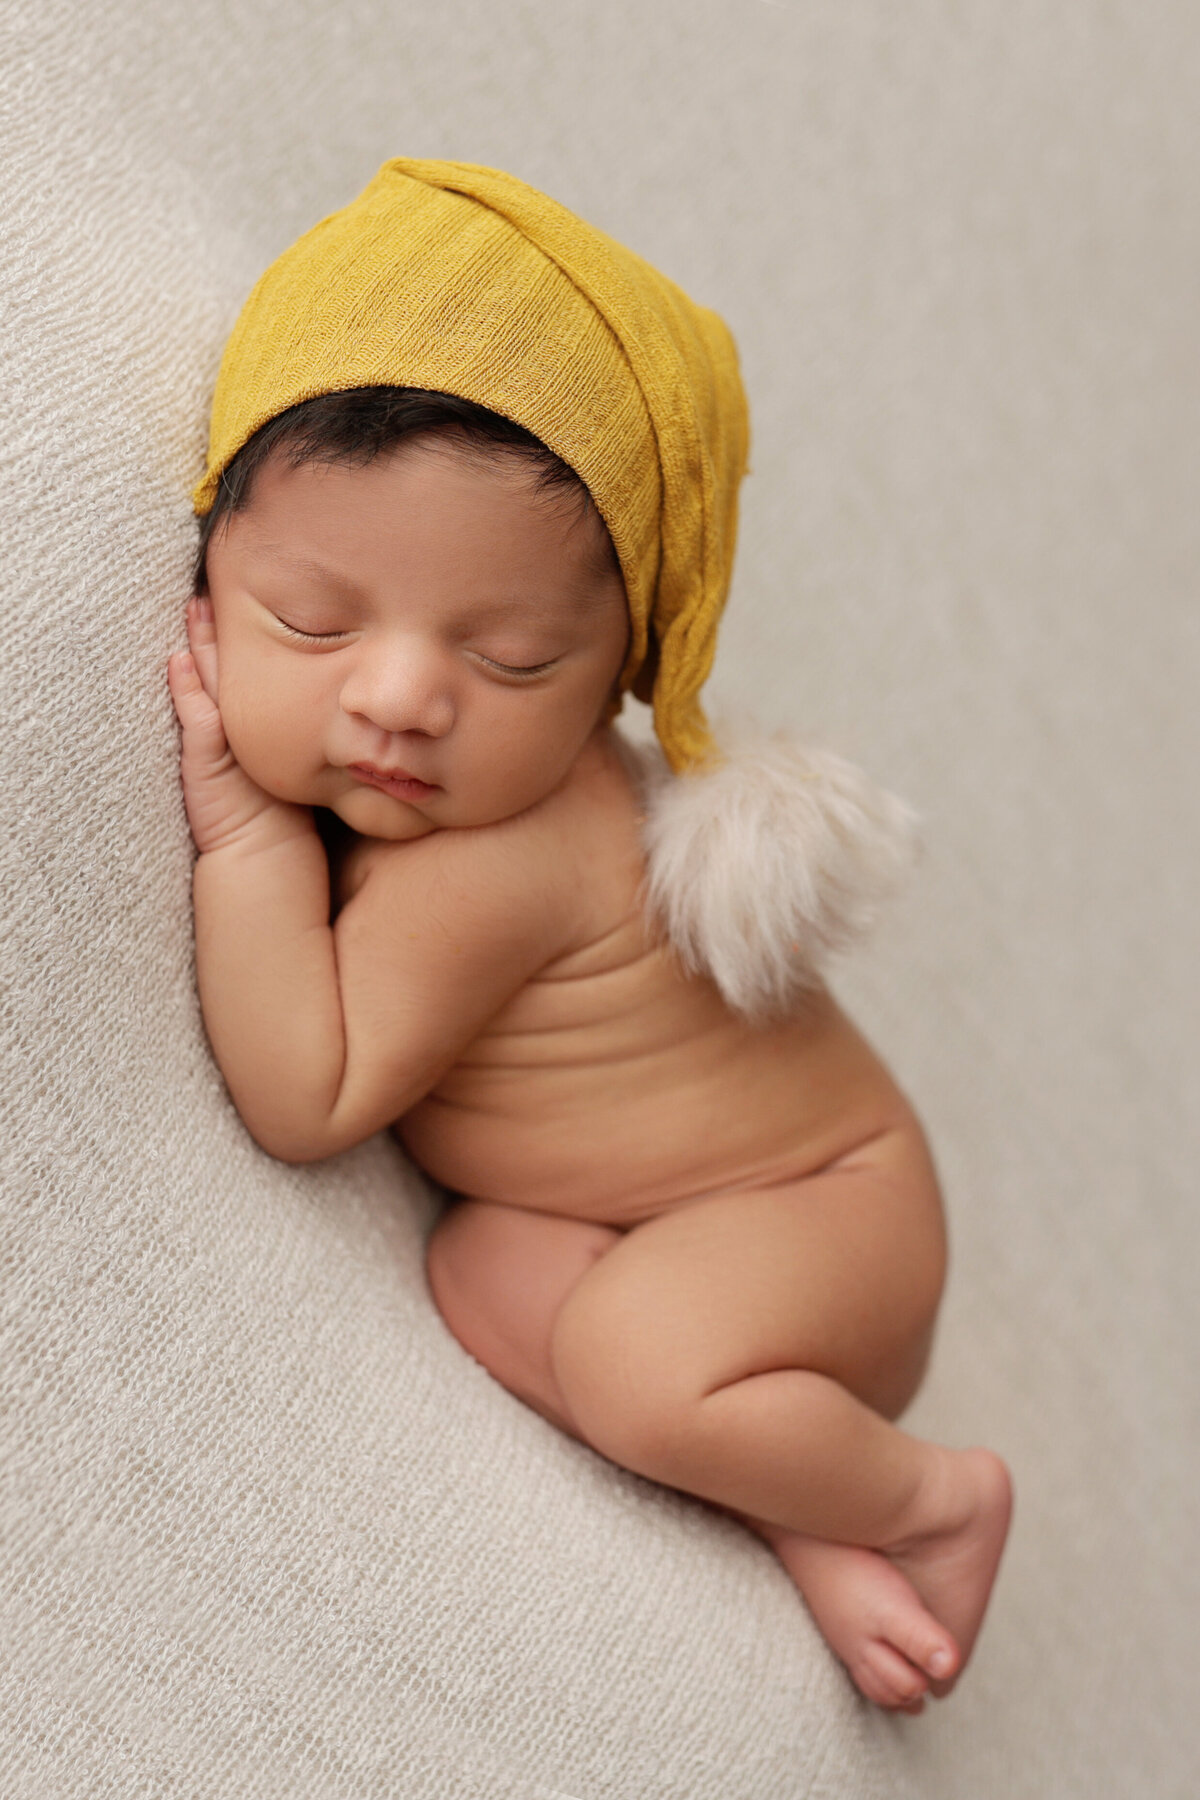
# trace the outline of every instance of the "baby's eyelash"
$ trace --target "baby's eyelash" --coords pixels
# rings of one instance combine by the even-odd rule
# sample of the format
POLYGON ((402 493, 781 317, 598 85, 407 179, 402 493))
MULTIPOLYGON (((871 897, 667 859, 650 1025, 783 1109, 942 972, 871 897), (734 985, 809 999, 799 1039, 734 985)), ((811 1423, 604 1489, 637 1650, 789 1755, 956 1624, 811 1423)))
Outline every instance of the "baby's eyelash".
POLYGON ((554 658, 538 664, 525 666, 508 665, 480 654, 480 658, 488 667, 508 675, 518 677, 533 677, 544 673, 555 666, 559 658, 554 658))
POLYGON ((295 637, 308 641, 327 641, 345 636, 347 634, 339 631, 323 633, 308 632, 292 626, 286 621, 277 617, 277 621, 287 633, 295 637))

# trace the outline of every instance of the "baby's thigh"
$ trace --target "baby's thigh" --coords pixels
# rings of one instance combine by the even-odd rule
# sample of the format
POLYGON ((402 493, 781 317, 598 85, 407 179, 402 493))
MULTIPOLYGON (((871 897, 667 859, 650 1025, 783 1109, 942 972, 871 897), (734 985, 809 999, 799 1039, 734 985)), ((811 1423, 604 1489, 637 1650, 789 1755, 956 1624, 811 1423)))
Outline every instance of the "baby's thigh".
POLYGON ((704 1196, 637 1225, 580 1278, 565 1298, 554 1325, 551 1348, 555 1377, 575 1417, 590 1422, 603 1415, 673 1417, 715 1389, 767 1371, 795 1368, 828 1374, 884 1416, 896 1416, 913 1397, 924 1370, 944 1275, 945 1249, 939 1193, 927 1156, 901 1145, 771 1188, 704 1196))
POLYGON ((535 1410, 572 1435, 579 1436, 553 1372, 550 1349, 554 1321, 571 1289, 623 1235, 605 1226, 522 1208, 463 1198, 454 1202, 434 1227, 426 1250, 427 1277, 438 1309, 454 1336, 497 1380, 535 1410))

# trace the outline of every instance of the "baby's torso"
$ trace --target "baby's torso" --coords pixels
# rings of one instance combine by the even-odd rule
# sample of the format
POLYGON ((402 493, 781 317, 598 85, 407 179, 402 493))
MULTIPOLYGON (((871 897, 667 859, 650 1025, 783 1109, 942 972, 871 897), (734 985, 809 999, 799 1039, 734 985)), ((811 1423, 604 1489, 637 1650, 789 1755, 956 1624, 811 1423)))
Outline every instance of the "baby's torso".
MULTIPOLYGON (((753 1028, 731 1014, 709 982, 686 976, 644 916, 638 793, 619 758, 611 750, 593 758, 585 778, 571 784, 554 820, 557 836, 530 835, 529 904, 536 907, 546 856, 567 857, 579 872, 579 940, 553 959, 506 1004, 429 1094, 396 1123, 396 1132, 415 1159, 444 1186, 475 1197, 628 1227, 699 1193, 758 1186, 807 1174, 865 1142, 907 1109, 887 1071, 825 991, 818 992, 802 1014, 770 1028, 753 1028)), ((360 840, 344 867, 343 899, 372 857, 389 849, 360 840)))

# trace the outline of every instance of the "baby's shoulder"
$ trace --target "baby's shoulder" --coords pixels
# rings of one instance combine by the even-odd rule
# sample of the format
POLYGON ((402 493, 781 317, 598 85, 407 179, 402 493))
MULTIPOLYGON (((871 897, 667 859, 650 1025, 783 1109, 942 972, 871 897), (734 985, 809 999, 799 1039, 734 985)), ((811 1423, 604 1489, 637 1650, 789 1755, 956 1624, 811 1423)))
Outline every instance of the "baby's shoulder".
MULTIPOLYGON (((527 883, 530 893, 546 904, 553 896, 564 907, 571 929, 585 937, 599 929, 609 929, 614 913, 623 914, 639 903, 644 872, 640 792, 634 772, 610 731, 595 732, 561 782, 535 806, 487 829, 476 847, 481 857, 504 864, 514 881, 527 883)), ((464 840, 444 847, 447 854, 466 858, 473 850, 464 833, 444 834, 464 840)))
POLYGON ((563 846, 578 844, 587 854, 602 845, 618 855, 641 856, 642 793, 635 753, 609 728, 597 731, 588 741, 563 781, 538 805, 513 823, 525 822, 534 836, 541 835, 563 846))

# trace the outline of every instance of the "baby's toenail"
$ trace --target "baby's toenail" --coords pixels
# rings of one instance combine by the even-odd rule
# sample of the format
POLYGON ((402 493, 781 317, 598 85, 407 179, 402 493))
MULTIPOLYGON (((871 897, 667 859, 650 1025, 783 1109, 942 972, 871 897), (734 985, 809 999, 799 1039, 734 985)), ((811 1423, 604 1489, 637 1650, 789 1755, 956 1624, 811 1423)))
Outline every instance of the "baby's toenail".
POLYGON ((948 1651, 941 1649, 936 1651, 930 1656, 928 1666, 930 1671, 936 1678, 949 1673, 952 1666, 952 1657, 948 1651))

